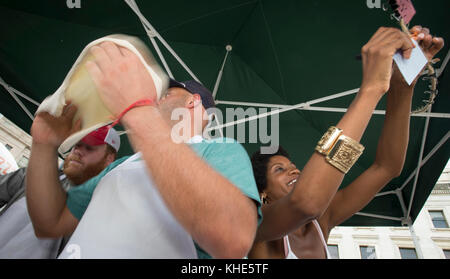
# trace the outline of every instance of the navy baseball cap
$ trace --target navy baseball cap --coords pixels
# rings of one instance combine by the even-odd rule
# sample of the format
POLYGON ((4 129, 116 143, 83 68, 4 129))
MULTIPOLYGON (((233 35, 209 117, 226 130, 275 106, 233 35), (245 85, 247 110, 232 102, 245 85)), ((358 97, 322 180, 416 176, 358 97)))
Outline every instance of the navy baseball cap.
POLYGON ((207 110, 208 108, 215 107, 215 103, 211 92, 201 84, 198 82, 194 80, 190 80, 181 82, 175 81, 177 80, 170 79, 169 84, 169 88, 175 87, 182 88, 186 90, 192 94, 199 94, 201 98, 203 107, 207 110))

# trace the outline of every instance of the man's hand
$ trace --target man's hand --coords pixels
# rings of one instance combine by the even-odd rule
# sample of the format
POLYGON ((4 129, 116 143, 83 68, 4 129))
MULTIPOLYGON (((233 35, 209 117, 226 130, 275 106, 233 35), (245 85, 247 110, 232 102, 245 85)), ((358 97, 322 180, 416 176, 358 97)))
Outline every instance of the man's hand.
MULTIPOLYGON (((443 38, 435 37, 431 36, 428 28, 423 28, 420 26, 414 26, 409 32, 414 35, 413 38, 417 41, 428 61, 432 60, 435 55, 443 48, 444 42, 443 38)), ((391 86, 400 86, 412 89, 415 85, 420 76, 419 75, 409 87, 398 69, 398 68, 395 64, 393 75, 391 81, 391 86)))
POLYGON ((77 110, 76 106, 72 105, 69 103, 64 106, 62 114, 60 117, 55 117, 46 112, 39 113, 34 120, 31 129, 31 133, 33 141, 33 144, 38 144, 49 145, 56 148, 68 137, 72 134, 80 130, 81 126, 81 119, 77 120, 73 125, 73 118, 77 110))
POLYGON ((90 51, 95 56, 95 61, 86 63, 86 67, 100 92, 100 97, 108 109, 116 116, 117 116, 129 106, 138 100, 149 99, 156 101, 156 91, 152 77, 136 55, 128 49, 118 46, 111 42, 105 42, 97 46, 93 46, 90 51))
POLYGON ((403 57, 408 59, 410 56, 414 45, 409 37, 398 29, 381 27, 372 37, 367 44, 363 46, 362 51, 363 73, 363 79, 361 87, 363 89, 373 90, 382 95, 386 93, 389 89, 392 75, 393 61, 394 54, 399 50, 403 50, 403 57))

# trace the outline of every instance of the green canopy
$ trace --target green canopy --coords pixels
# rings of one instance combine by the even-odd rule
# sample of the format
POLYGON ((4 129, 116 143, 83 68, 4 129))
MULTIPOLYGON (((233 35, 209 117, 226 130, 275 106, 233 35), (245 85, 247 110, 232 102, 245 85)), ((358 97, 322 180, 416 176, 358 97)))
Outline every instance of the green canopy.
MULTIPOLYGON (((81 51, 88 43, 100 37, 115 33, 130 34, 141 38, 177 80, 193 79, 192 74, 214 93, 220 109, 225 112, 229 107, 255 107, 259 113, 262 108, 287 108, 294 104, 296 108, 279 114, 279 143, 289 151, 295 164, 301 168, 312 154, 316 143, 329 126, 337 123, 350 103, 361 82, 361 62, 355 59, 361 48, 380 26, 398 26, 382 8, 369 8, 366 1, 225 0, 167 1, 158 0, 146 1, 119 0, 17 1, 0 0, 0 83, 1 113, 25 130, 29 131, 37 104, 58 88, 81 51)), ((423 1, 416 0, 414 4, 417 12, 411 23, 429 27, 433 33, 445 38, 447 44, 438 56, 442 61, 436 65, 439 76, 439 93, 430 112, 412 116, 408 152, 402 174, 388 184, 366 208, 343 224, 358 226, 400 226, 415 220, 449 158, 450 152, 449 134, 450 122, 450 75, 444 70, 448 55, 450 37, 448 13, 450 6, 449 0, 423 1), (417 176, 417 165, 422 165, 417 176)), ((367 149, 346 177, 341 187, 346 186, 372 164, 384 118, 385 98, 380 103, 361 141, 367 149)), ((413 104, 413 108, 422 107, 428 82, 421 80, 417 86, 413 104)), ((250 154, 259 148, 260 144, 247 142, 243 144, 250 154)), ((124 135, 125 146, 121 150, 120 155, 133 153, 124 135)))

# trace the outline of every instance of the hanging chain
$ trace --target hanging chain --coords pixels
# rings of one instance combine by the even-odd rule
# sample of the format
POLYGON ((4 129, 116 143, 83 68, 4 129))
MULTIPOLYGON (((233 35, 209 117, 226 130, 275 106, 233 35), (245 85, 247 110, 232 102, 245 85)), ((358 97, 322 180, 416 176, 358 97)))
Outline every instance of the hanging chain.
MULTIPOLYGON (((429 79, 430 85, 428 86, 429 90, 424 91, 425 94, 429 94, 429 98, 422 101, 426 104, 425 105, 414 110, 410 113, 414 114, 426 112, 434 102, 434 100, 438 93, 437 86, 438 80, 436 71, 432 65, 440 61, 441 60, 437 58, 432 60, 427 63, 426 68, 421 74, 421 76, 425 76, 421 79, 425 81, 429 79)), ((403 19, 394 13, 393 12, 390 16, 392 20, 396 20, 399 24, 403 32, 410 36, 409 27, 405 23, 403 19)), ((388 10, 387 5, 383 4, 383 10, 386 11, 388 10)))

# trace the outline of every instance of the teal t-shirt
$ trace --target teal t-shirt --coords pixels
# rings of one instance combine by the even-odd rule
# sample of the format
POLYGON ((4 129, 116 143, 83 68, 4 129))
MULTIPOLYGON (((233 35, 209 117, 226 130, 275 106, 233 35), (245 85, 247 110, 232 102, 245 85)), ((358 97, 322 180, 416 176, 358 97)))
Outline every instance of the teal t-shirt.
POLYGON ((96 176, 92 178, 84 183, 70 189, 67 194, 67 199, 66 203, 68 208, 73 215, 79 220, 81 219, 89 204, 93 193, 96 187, 102 178, 114 168, 119 165, 131 156, 127 156, 116 160, 112 163, 96 176))
MULTIPOLYGON (((258 212, 258 226, 262 220, 261 203, 253 173, 251 162, 246 151, 235 139, 223 138, 212 140, 203 140, 198 143, 190 143, 189 145, 196 153, 200 157, 218 172, 225 177, 256 203, 258 212)), ((94 191, 98 183, 106 174, 124 161, 130 157, 128 156, 117 160, 111 164, 104 170, 100 174, 77 187, 72 188, 68 193, 67 204, 68 208, 75 217, 80 220, 88 206, 94 191)), ((196 244, 197 251, 199 258, 210 258, 212 257, 208 254, 196 244)))
MULTIPOLYGON (((220 138, 215 140, 203 140, 202 142, 190 144, 191 148, 212 167, 236 186, 247 196, 255 201, 258 209, 258 226, 262 220, 261 203, 259 195, 253 173, 251 162, 245 149, 238 142, 233 139, 225 138, 220 138)), ((195 243, 199 259, 212 257, 195 243)))

